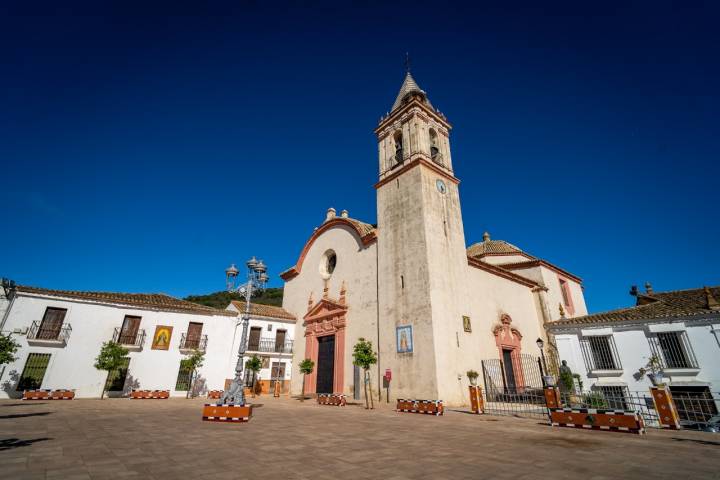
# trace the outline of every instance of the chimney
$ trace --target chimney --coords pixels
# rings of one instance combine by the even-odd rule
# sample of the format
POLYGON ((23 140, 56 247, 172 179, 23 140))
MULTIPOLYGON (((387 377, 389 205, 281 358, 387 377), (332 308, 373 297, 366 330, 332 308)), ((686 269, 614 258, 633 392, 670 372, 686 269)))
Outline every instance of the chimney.
POLYGON ((632 285, 629 293, 630 293, 631 296, 633 296, 637 297, 638 293, 638 289, 637 285, 632 285))
POLYGON ((712 294, 709 287, 705 286, 704 291, 706 298, 706 308, 715 311, 720 310, 720 303, 712 294))
POLYGON ((325 221, 328 221, 336 217, 336 211, 334 208, 330 207, 327 211, 326 217, 325 221))
POLYGON ((341 217, 344 218, 348 218, 348 214, 349 215, 347 210, 342 210, 341 213, 341 217))
POLYGON ((650 282, 646 282, 645 284, 646 294, 649 295, 653 295, 653 290, 652 286, 650 282))

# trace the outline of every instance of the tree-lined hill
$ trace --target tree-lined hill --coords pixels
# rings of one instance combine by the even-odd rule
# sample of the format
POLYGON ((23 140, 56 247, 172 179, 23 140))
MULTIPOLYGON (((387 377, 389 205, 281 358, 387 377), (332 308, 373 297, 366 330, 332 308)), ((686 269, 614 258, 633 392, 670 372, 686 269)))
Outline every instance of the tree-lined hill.
MULTIPOLYGON (((231 293, 224 291, 220 291, 214 293, 203 295, 193 295, 185 297, 184 300, 199 304, 221 309, 225 309, 229 305, 232 300, 242 300, 239 294, 231 293)), ((252 297, 252 302, 262 304, 277 306, 282 306, 283 292, 283 288, 266 288, 261 295, 252 297)))

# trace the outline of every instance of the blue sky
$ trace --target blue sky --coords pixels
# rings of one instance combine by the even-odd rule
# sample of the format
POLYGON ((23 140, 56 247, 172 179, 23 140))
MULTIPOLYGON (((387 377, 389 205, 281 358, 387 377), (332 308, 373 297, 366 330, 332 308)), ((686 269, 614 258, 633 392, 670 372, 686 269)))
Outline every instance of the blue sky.
POLYGON ((0 6, 2 58, 0 81, 0 141, 2 221, 0 274, 22 283, 52 288, 167 293, 179 296, 222 290, 225 266, 256 254, 269 264, 273 287, 283 285, 277 274, 293 265, 306 239, 331 205, 362 220, 375 223, 376 142, 371 130, 391 105, 403 79, 403 54, 410 52, 414 77, 452 124, 453 161, 460 184, 467 242, 480 241, 484 230, 583 277, 590 311, 627 306, 629 285, 651 281, 657 291, 720 284, 718 193, 720 123, 718 6, 709 3, 556 4, 550 7, 410 3, 285 4, 275 3, 161 3, 103 2, 64 6, 7 2, 0 6))

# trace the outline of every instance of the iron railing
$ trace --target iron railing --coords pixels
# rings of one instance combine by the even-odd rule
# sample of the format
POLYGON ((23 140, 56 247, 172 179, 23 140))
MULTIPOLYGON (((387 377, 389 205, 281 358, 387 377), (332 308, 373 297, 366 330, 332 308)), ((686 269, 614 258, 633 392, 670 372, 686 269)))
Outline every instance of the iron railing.
POLYGON ((120 327, 115 327, 113 335, 113 341, 122 345, 137 347, 142 347, 144 343, 146 333, 144 329, 140 329, 135 333, 128 333, 126 330, 124 333, 120 327))
POLYGON ((663 368, 671 369, 676 368, 699 368, 699 366, 690 343, 686 331, 680 332, 662 332, 648 337, 649 344, 653 353, 659 360, 663 368))
POLYGON ((66 343, 71 333, 72 329, 70 324, 64 323, 58 328, 53 325, 44 327, 40 321, 33 321, 26 337, 30 340, 39 340, 56 341, 66 343))
POLYGON ((180 345, 180 349, 187 350, 198 350, 203 352, 206 351, 207 343, 208 340, 207 335, 202 335, 198 336, 194 335, 189 337, 187 333, 183 333, 181 337, 180 345))
POLYGON ((622 367, 612 334, 607 336, 592 336, 586 337, 580 341, 583 356, 588 372, 604 370, 622 370, 622 367))
POLYGON ((284 342, 280 342, 273 338, 262 338, 256 341, 249 340, 247 347, 247 351, 253 351, 269 353, 286 353, 288 354, 293 353, 293 340, 285 340, 284 342))
MULTIPOLYGON (((638 412, 642 417, 647 427, 660 427, 658 414, 655 408, 654 402, 649 391, 629 391, 627 387, 617 386, 603 386, 594 388, 588 392, 570 393, 565 392, 561 394, 562 402, 565 406, 575 408, 595 408, 624 410, 638 412)), ((677 410, 681 426, 687 429, 703 430, 712 425, 720 428, 720 417, 718 417, 718 408, 720 404, 720 392, 694 392, 684 391, 672 388, 672 400, 677 410)))
MULTIPOLYGON (((660 428, 659 416, 649 391, 630 391, 624 386, 604 386, 596 387, 589 391, 561 392, 561 403, 563 407, 570 408, 609 409, 615 410, 634 411, 641 415, 647 427, 660 428)), ((683 429, 720 432, 720 416, 717 412, 720 408, 720 392, 685 392, 673 388, 672 398, 680 419, 680 424, 683 429)), ((492 415, 501 415, 528 418, 547 419, 549 414, 542 390, 534 389, 512 395, 498 395, 490 390, 483 389, 485 413, 492 415)))

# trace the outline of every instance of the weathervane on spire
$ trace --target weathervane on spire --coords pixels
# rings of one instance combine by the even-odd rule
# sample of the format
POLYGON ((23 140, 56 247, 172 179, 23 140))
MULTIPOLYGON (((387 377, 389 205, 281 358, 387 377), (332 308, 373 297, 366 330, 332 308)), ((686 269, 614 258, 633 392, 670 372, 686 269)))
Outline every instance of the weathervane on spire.
POLYGON ((410 72, 411 67, 410 64, 410 59, 409 54, 410 53, 406 52, 406 56, 404 64, 405 64, 406 73, 409 74, 410 72))

